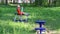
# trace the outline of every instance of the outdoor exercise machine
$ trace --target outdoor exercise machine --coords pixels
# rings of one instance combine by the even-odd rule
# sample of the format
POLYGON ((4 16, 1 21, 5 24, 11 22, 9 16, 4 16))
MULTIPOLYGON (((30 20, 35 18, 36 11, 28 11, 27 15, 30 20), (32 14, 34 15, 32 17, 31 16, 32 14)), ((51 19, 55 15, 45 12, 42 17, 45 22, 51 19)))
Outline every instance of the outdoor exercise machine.
POLYGON ((37 32, 37 34, 43 34, 41 33, 47 29, 44 28, 45 22, 44 20, 38 20, 35 22, 39 24, 39 28, 35 28, 35 29, 37 32), (38 30, 39 30, 39 31, 38 32, 38 30))
POLYGON ((16 21, 24 22, 27 22, 28 20, 28 18, 29 14, 24 12, 23 11, 23 5, 22 7, 19 5, 17 5, 17 13, 15 13, 16 16, 14 17, 14 21, 18 22, 16 21), (26 18, 27 19, 23 19, 22 16, 24 16, 25 14, 26 18), (19 17, 19 19, 17 20, 17 14, 19 17))

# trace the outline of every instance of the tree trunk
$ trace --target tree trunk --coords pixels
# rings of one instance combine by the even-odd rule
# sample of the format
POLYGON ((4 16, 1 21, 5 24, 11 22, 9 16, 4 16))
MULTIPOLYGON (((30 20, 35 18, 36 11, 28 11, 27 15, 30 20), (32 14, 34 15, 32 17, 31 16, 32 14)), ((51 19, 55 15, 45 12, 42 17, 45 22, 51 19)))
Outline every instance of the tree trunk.
POLYGON ((4 4, 4 0, 1 0, 1 4, 4 4))
POLYGON ((15 3, 15 0, 13 0, 13 3, 15 3))
POLYGON ((42 0, 40 0, 38 1, 40 6, 42 6, 42 0))
POLYGON ((53 0, 53 6, 56 6, 56 0, 53 0))
POLYGON ((8 0, 6 0, 6 6, 8 4, 8 0))
POLYGON ((30 4, 31 4, 31 0, 30 0, 30 4))
POLYGON ((38 5, 38 0, 35 0, 35 5, 38 5))
POLYGON ((48 0, 48 6, 50 7, 52 4, 52 0, 48 0))

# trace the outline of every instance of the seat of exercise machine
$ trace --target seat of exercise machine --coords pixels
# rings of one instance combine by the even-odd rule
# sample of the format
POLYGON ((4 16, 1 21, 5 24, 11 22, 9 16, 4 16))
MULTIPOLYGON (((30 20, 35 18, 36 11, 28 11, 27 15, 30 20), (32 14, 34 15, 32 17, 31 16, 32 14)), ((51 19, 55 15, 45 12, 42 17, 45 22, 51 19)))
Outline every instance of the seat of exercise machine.
POLYGON ((43 20, 36 20, 36 23, 41 24, 45 24, 45 21, 43 20))
POLYGON ((21 14, 15 13, 15 15, 24 15, 29 16, 31 14, 21 14))
POLYGON ((35 28, 35 30, 47 30, 45 28, 41 27, 39 28, 35 28))
POLYGON ((15 15, 23 15, 25 14, 21 14, 15 13, 15 15))

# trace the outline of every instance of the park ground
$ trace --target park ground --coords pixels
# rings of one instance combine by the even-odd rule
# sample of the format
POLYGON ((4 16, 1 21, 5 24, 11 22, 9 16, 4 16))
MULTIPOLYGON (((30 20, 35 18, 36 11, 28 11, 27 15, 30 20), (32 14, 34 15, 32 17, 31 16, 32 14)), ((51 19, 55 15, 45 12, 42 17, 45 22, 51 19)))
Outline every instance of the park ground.
POLYGON ((23 23, 25 22, 14 22, 13 19, 15 15, 13 14, 16 13, 16 8, 18 7, 12 6, 0 5, 0 34, 35 34, 35 33, 34 29, 36 25, 35 21, 39 19, 40 20, 45 20, 46 22, 45 27, 48 27, 46 28, 52 31, 55 31, 56 33, 57 34, 59 31, 60 33, 60 7, 26 7, 24 8, 24 12, 26 12, 30 14, 28 18, 29 18, 28 22, 23 23))

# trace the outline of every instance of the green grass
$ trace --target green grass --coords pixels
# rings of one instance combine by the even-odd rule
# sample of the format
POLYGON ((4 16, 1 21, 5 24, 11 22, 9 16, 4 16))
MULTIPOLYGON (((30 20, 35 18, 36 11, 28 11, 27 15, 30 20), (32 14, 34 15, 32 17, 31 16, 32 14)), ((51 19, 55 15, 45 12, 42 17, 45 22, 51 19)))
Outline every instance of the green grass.
POLYGON ((50 29, 55 30, 60 30, 60 7, 53 7, 49 8, 41 7, 26 7, 24 8, 24 12, 30 13, 29 20, 28 21, 30 22, 24 23, 18 22, 14 22, 13 19, 15 15, 14 14, 16 11, 16 7, 8 6, 7 6, 3 5, 5 6, 0 6, 0 34, 35 34, 35 32, 33 30, 36 25, 35 24, 35 20, 41 19, 39 20, 45 20, 46 21, 46 25, 45 26, 50 29))

